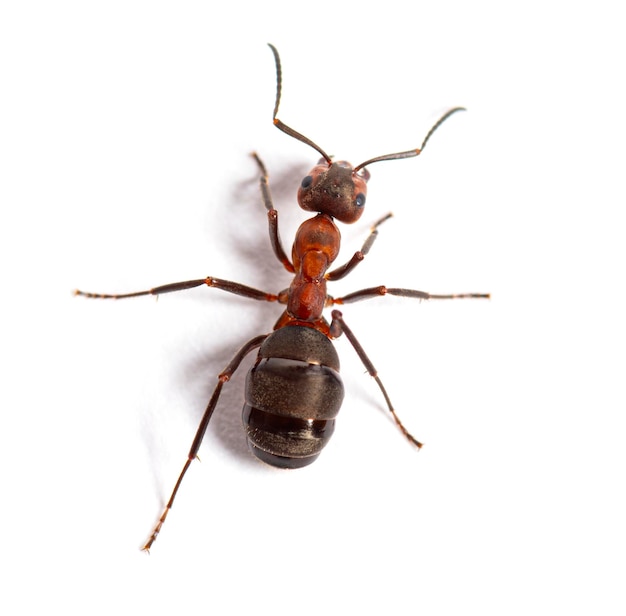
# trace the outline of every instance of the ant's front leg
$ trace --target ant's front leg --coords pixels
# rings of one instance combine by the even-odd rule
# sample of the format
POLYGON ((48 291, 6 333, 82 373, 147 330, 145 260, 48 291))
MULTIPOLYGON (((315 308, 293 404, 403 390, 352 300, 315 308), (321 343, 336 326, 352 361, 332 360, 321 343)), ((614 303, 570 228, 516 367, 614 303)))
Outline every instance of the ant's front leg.
POLYGON ((369 234, 361 249, 355 253, 347 263, 329 272, 325 276, 325 278, 330 281, 335 281, 344 277, 352 271, 364 258, 367 255, 378 235, 378 227, 387 220, 392 217, 391 211, 379 220, 372 226, 369 234))
POLYGON ((278 225, 278 211, 274 208, 269 185, 269 177, 265 166, 256 152, 253 152, 252 155, 258 165, 261 172, 260 183, 262 198, 267 211, 268 218, 270 239, 273 250, 276 256, 288 272, 294 273, 295 270, 282 245, 279 234, 278 225))

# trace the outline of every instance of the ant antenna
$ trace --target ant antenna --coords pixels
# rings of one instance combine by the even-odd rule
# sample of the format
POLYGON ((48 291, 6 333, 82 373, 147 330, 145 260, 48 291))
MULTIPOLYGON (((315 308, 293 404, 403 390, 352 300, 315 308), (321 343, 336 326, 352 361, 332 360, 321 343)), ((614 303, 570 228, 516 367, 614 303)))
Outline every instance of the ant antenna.
POLYGON ((278 112, 280 102, 282 87, 282 71, 280 59, 277 49, 272 44, 268 43, 274 55, 276 67, 277 81, 277 85, 276 100, 273 115, 273 122, 275 126, 288 135, 308 145, 318 151, 329 165, 332 164, 331 157, 324 152, 318 145, 303 135, 286 125, 276 117, 278 112))
POLYGON ((453 114, 459 111, 465 111, 465 107, 455 107, 446 112, 431 128, 424 139, 420 147, 412 150, 380 156, 370 159, 358 165, 354 169, 355 172, 364 167, 375 162, 408 158, 417 156, 422 152, 431 136, 439 126, 453 114))
MULTIPOLYGON (((273 122, 275 126, 288 135, 308 145, 320 153, 328 164, 332 164, 332 159, 323 149, 311 140, 285 124, 277 117, 282 91, 282 69, 279 54, 276 48, 270 42, 268 45, 272 51, 275 59, 277 82, 276 100, 273 115, 273 122)), ((446 112, 430 129, 422 142, 421 147, 407 151, 384 155, 372 158, 356 166, 352 171, 357 172, 361 169, 373 163, 382 161, 395 160, 418 156, 423 150, 432 135, 439 126, 453 114, 459 111, 465 111, 464 107, 455 107, 446 112)))

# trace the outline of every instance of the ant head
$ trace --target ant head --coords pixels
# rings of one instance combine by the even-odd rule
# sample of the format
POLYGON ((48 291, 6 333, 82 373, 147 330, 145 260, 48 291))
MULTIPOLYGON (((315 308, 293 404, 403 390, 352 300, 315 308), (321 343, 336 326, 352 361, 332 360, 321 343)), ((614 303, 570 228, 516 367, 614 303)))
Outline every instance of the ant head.
POLYGON ((420 148, 371 158, 353 168, 350 164, 344 161, 335 162, 313 141, 285 124, 277 118, 282 88, 282 70, 279 56, 275 47, 269 44, 275 59, 277 82, 276 98, 273 115, 273 122, 276 127, 288 135, 308 145, 320 153, 323 158, 302 181, 298 194, 298 202, 304 210, 323 213, 349 224, 357 221, 363 212, 366 194, 366 183, 369 178, 369 174, 365 167, 376 162, 403 159, 419 155, 435 130, 452 114, 464 108, 458 107, 449 110, 431 128, 424 139, 420 148))
POLYGON ((367 189, 366 184, 370 176, 366 169, 355 170, 348 162, 342 161, 333 162, 322 159, 302 181, 298 193, 298 203, 304 210, 326 214, 346 224, 354 223, 361 217, 365 205, 367 189))

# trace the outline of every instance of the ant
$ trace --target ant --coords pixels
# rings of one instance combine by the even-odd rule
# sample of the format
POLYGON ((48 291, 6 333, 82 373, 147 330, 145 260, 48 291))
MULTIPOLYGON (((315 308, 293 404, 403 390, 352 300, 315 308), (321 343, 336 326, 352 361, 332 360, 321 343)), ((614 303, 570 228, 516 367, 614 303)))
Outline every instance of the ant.
POLYGON ((259 168, 262 199, 267 211, 270 241, 276 257, 294 277, 289 288, 274 295, 236 282, 211 277, 168 284, 143 291, 121 294, 100 294, 76 290, 75 294, 91 298, 118 299, 175 292, 204 285, 260 301, 276 302, 287 306, 270 333, 259 335, 246 342, 218 376, 218 381, 202 418, 184 465, 167 503, 143 550, 148 552, 160 532, 191 462, 195 459, 223 387, 251 351, 258 349, 257 361, 247 374, 243 417, 249 448, 256 457, 273 466, 284 468, 301 468, 313 462, 331 437, 344 394, 344 390, 339 371, 339 358, 331 340, 344 334, 377 384, 396 424, 409 442, 418 448, 423 446, 402 424, 372 362, 338 310, 332 310, 330 324, 323 316, 323 309, 389 294, 422 300, 434 299, 489 298, 489 294, 474 293, 435 295, 418 290, 380 286, 363 289, 335 298, 327 294, 327 283, 344 278, 365 258, 376 238, 379 226, 392 215, 387 215, 375 223, 362 247, 343 265, 330 269, 340 250, 340 233, 334 220, 349 224, 358 221, 364 210, 369 174, 367 167, 373 163, 419 156, 436 129, 453 114, 464 109, 460 107, 451 108, 430 129, 419 148, 372 158, 354 167, 346 161, 333 161, 320 146, 277 119, 282 87, 282 73, 279 55, 275 47, 270 44, 276 66, 277 90, 272 122, 281 131, 315 149, 322 157, 301 182, 297 197, 300 208, 316 214, 301 225, 297 231, 290 260, 282 246, 278 228, 278 214, 273 205, 266 168, 257 154, 252 154, 259 168))

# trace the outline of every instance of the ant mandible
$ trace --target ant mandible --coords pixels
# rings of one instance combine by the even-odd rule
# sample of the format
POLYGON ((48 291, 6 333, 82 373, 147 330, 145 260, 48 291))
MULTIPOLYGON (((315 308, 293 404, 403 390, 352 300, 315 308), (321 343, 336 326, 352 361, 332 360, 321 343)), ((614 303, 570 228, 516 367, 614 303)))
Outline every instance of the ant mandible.
POLYGON ((274 125, 288 135, 310 146, 323 157, 302 181, 297 196, 300 207, 317 214, 300 225, 296 234, 291 260, 283 249, 278 230, 278 214, 272 203, 266 168, 257 154, 252 154, 261 172, 260 187, 268 218, 270 241, 276 257, 294 277, 289 288, 274 295, 236 282, 211 277, 168 284, 143 291, 121 294, 101 294, 76 290, 74 294, 92 298, 118 299, 175 292, 204 285, 260 301, 277 302, 287 306, 270 333, 257 336, 247 342, 218 376, 217 384, 202 418, 184 465, 163 512, 143 549, 148 551, 157 538, 191 462, 195 459, 224 384, 230 379, 248 353, 258 348, 257 360, 247 375, 243 416, 249 448, 257 458, 274 466, 285 468, 300 468, 313 462, 331 437, 344 394, 344 389, 339 373, 339 359, 331 340, 344 334, 379 387, 391 415, 404 436, 418 449, 423 445, 410 434, 399 419, 373 364, 338 310, 332 310, 330 324, 323 316, 323 309, 388 294, 417 299, 489 298, 489 294, 472 293, 435 295, 418 290, 380 286, 362 289, 335 299, 327 293, 326 284, 346 276, 363 260, 376 238, 379 226, 390 214, 375 223, 362 247, 342 266, 330 269, 340 250, 340 234, 334 219, 347 224, 355 223, 363 213, 370 174, 366 167, 376 162, 415 157, 421 153, 435 130, 462 107, 451 108, 430 129, 419 148, 372 158, 354 167, 344 161, 334 162, 318 145, 277 118, 281 95, 282 75, 280 59, 276 48, 269 44, 274 56, 277 76, 277 90, 273 118, 274 125))

